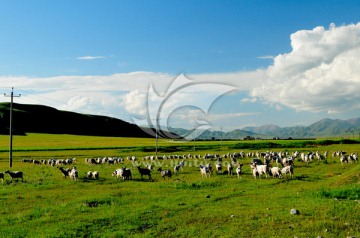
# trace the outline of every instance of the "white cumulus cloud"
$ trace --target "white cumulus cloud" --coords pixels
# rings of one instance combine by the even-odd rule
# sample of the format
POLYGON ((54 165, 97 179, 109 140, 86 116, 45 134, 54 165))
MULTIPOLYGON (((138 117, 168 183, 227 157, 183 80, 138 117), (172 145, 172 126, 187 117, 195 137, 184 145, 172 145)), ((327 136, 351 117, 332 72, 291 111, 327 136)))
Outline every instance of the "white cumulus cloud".
POLYGON ((128 112, 135 115, 146 116, 147 114, 147 106, 146 108, 147 100, 147 94, 143 93, 138 90, 133 90, 123 96, 122 101, 122 105, 126 110, 128 112))
POLYGON ((251 96, 260 98, 269 103, 276 105, 282 105, 302 111, 337 113, 360 109, 360 95, 358 92, 360 88, 360 23, 347 25, 337 27, 332 23, 328 30, 321 26, 315 28, 311 30, 304 30, 298 31, 291 35, 291 41, 292 51, 288 53, 275 56, 273 65, 267 68, 265 76, 260 86, 254 87, 251 91, 251 96))

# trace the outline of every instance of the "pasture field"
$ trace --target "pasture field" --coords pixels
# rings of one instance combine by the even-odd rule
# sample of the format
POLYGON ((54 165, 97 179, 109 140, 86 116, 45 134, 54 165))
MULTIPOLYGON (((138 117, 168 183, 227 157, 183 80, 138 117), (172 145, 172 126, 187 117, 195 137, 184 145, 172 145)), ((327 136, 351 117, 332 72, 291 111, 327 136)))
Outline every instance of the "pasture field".
MULTIPOLYGON (((160 166, 164 169, 171 169, 181 161, 177 159, 153 161, 154 169, 151 180, 144 176, 143 180, 134 165, 145 165, 141 158, 147 155, 154 155, 155 139, 93 137, 83 136, 31 134, 27 136, 14 136, 13 170, 24 171, 24 181, 18 180, 12 181, 6 173, 4 183, 0 185, 0 237, 173 237, 355 237, 360 237, 360 163, 341 164, 339 159, 329 156, 326 160, 307 163, 295 160, 294 178, 253 178, 249 164, 251 158, 238 159, 244 166, 244 173, 239 180, 236 175, 214 174, 209 178, 202 177, 197 166, 215 161, 199 159, 186 159, 184 169, 170 179, 163 179, 156 169, 160 166), (24 159, 48 159, 53 157, 61 159, 77 157, 75 164, 79 172, 79 180, 64 179, 58 168, 47 165, 38 165, 20 162, 24 159), (106 164, 90 165, 85 163, 84 158, 91 157, 119 156, 126 157, 134 154, 138 159, 136 164, 125 159, 124 164, 110 165, 106 164), (115 169, 125 166, 132 170, 133 180, 129 181, 116 180, 111 174, 115 169), (100 180, 92 180, 85 177, 86 171, 100 171, 100 180), (289 214, 292 208, 299 210, 300 214, 296 215, 289 214)), ((319 152, 340 150, 349 152, 360 152, 360 144, 315 142, 308 144, 301 141, 228 141, 194 142, 188 142, 184 143, 165 140, 159 140, 159 155, 194 154, 217 153, 221 155, 230 152, 280 151, 319 152)), ((0 172, 8 170, 8 136, 0 136, 0 172)), ((224 164, 231 160, 224 159, 224 164)))

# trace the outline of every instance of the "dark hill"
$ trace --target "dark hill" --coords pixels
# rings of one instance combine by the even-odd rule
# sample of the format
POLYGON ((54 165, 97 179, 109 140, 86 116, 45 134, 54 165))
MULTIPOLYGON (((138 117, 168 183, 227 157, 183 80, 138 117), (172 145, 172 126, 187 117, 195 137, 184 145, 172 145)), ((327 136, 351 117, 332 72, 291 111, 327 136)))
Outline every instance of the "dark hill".
MULTIPOLYGON (((38 133, 59 134, 89 135, 100 136, 133 137, 149 138, 154 133, 151 133, 152 129, 148 128, 141 128, 136 125, 114 118, 103 116, 83 114, 73 112, 57 110, 57 109, 51 107, 40 105, 18 104, 13 103, 13 130, 14 134, 38 133)), ((0 134, 9 134, 9 127, 10 103, 0 103, 0 134)), ((175 135, 166 132, 164 133, 170 137, 176 137, 175 135)))

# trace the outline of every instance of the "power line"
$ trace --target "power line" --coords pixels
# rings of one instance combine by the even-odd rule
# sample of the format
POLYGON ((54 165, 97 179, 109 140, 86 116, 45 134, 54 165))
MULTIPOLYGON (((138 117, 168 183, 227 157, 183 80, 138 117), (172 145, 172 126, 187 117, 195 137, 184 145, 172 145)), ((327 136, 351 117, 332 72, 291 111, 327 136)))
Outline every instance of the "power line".
POLYGON ((22 92, 23 92, 23 97, 25 93, 26 95, 26 96, 31 98, 36 101, 43 103, 44 99, 50 102, 60 104, 60 105, 67 104, 66 102, 61 101, 46 97, 39 95, 39 93, 33 93, 29 91, 21 89, 16 90, 22 92))

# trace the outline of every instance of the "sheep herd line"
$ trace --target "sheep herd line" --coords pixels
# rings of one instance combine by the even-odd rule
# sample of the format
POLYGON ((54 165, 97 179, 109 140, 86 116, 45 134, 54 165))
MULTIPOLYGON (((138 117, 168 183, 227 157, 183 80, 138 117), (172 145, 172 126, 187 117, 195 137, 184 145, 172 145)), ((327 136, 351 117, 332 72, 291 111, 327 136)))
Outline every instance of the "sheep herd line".
MULTIPOLYGON (((153 180, 151 175, 155 166, 163 179, 171 178, 173 174, 177 174, 186 167, 197 167, 202 177, 210 177, 213 173, 218 174, 236 175, 239 179, 243 174, 243 167, 244 163, 240 163, 239 161, 246 158, 251 158, 248 162, 252 174, 255 179, 259 178, 263 176, 267 177, 279 178, 288 177, 293 178, 294 174, 295 161, 309 163, 315 160, 318 161, 326 160, 329 156, 339 159, 341 163, 358 163, 358 153, 348 153, 344 151, 334 151, 330 156, 328 150, 323 153, 315 152, 276 152, 271 151, 261 152, 251 152, 247 153, 243 152, 228 153, 222 155, 216 154, 194 155, 190 154, 182 155, 146 156, 140 159, 135 156, 129 156, 125 159, 131 162, 133 166, 139 173, 142 180, 145 175, 149 180, 153 180), (173 169, 162 169, 165 160, 170 160, 170 167, 173 169)), ((76 158, 59 159, 53 158, 46 160, 23 159, 22 162, 40 165, 48 165, 58 168, 64 178, 69 178, 73 180, 79 179, 79 173, 77 167, 75 166, 76 158), (70 165, 68 168, 63 167, 70 165)), ((124 157, 103 157, 101 158, 85 158, 85 164, 94 165, 102 164, 115 165, 122 164, 121 168, 119 168, 112 172, 112 176, 118 179, 125 180, 130 180, 133 178, 131 169, 124 166, 124 157)), ((11 180, 16 179, 24 180, 24 173, 21 171, 11 171, 7 170, 4 172, 0 172, 0 178, 4 181, 6 173, 10 176, 11 180)), ((100 178, 100 171, 87 171, 85 177, 87 179, 92 179, 96 180, 100 178)))

